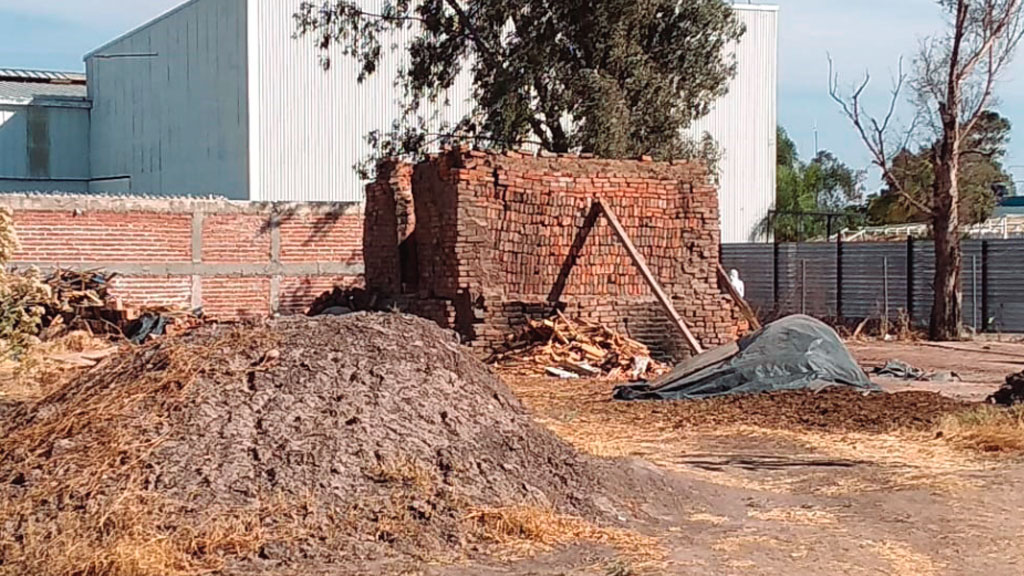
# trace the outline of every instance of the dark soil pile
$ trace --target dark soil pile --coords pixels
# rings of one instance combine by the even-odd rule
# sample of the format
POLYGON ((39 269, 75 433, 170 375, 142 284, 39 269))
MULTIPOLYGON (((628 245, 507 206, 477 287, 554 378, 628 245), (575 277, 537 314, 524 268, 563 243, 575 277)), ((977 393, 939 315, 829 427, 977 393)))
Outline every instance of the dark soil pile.
POLYGON ((534 423, 510 391, 481 364, 460 349, 455 336, 424 320, 393 314, 359 314, 347 317, 284 320, 258 326, 207 326, 179 338, 169 338, 105 362, 38 406, 20 408, 0 429, 0 571, 6 574, 186 574, 209 569, 251 574, 294 566, 337 566, 337 573, 385 573, 391 560, 448 560, 471 549, 474 537, 464 518, 480 507, 533 506, 596 519, 607 517, 617 497, 638 488, 603 465, 587 460, 534 423))
POLYGON ((737 395, 698 400, 621 402, 612 399, 613 384, 601 381, 571 381, 559 383, 556 390, 552 390, 550 379, 520 378, 511 380, 514 390, 534 412, 545 417, 558 419, 577 412, 604 415, 611 421, 633 420, 638 428, 652 420, 673 424, 676 428, 712 429, 727 426, 749 425, 769 429, 875 433, 902 430, 922 431, 932 429, 948 414, 970 409, 973 405, 928 392, 913 391, 890 394, 880 393, 865 394, 859 391, 835 387, 818 391, 786 391, 747 395, 737 395))
POLYGON ((772 428, 815 429, 825 431, 860 432, 889 432, 899 430, 925 430, 933 428, 945 415, 965 409, 964 403, 934 393, 913 391, 890 394, 879 393, 865 394, 858 391, 839 388, 829 388, 818 392, 808 391, 775 392, 755 395, 726 397, 690 402, 677 403, 672 409, 681 426, 691 425, 742 424, 772 428))
POLYGON ((1011 406, 1024 404, 1024 371, 1007 376, 1005 384, 997 391, 988 397, 987 401, 990 403, 1005 406, 1011 406))

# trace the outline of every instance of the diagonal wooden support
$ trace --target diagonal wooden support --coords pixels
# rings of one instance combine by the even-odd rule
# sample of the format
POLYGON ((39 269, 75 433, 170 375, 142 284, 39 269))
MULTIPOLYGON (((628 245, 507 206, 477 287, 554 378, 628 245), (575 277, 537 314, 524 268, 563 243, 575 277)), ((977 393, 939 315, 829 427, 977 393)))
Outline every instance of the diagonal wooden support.
POLYGON ((719 282, 725 287, 730 296, 747 320, 752 330, 760 330, 762 326, 756 314, 747 301, 743 298, 732 284, 730 279, 723 266, 719 263, 718 272, 719 282))
POLYGON ((599 206, 634 262, 664 309, 679 328, 692 351, 698 355, 705 351, 692 333, 681 316, 677 312, 668 296, 664 291, 650 270, 643 256, 638 250, 612 210, 600 197, 595 197, 595 204, 599 206))

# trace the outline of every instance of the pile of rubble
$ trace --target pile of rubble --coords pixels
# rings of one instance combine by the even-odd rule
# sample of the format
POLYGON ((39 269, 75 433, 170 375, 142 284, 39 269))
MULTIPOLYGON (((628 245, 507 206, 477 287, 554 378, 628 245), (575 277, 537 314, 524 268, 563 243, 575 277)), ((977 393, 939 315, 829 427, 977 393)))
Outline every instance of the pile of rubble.
POLYGON ((50 295, 47 300, 35 303, 44 309, 43 324, 45 331, 51 334, 67 327, 99 334, 119 334, 138 345, 151 336, 162 335, 171 327, 185 327, 196 323, 197 315, 180 307, 166 306, 150 306, 136 307, 126 306, 122 300, 112 295, 109 289, 117 275, 94 270, 90 271, 57 270, 45 278, 44 282, 49 288, 50 295))
POLYGON ((6 273, 3 278, 6 289, 0 292, 0 355, 16 355, 40 341, 48 341, 79 331, 94 335, 122 337, 131 342, 140 344, 153 336, 163 335, 169 331, 183 330, 199 322, 199 314, 174 306, 155 306, 133 307, 127 306, 110 292, 115 275, 99 271, 79 271, 59 269, 45 275, 33 269, 27 271, 6 273))
POLYGON ((650 351, 645 345, 616 332, 603 325, 579 320, 571 320, 559 312, 554 317, 544 320, 528 320, 527 328, 508 343, 506 349, 491 356, 488 363, 507 373, 519 375, 548 375, 563 378, 604 378, 620 380, 653 378, 667 371, 667 366, 652 359, 650 351))

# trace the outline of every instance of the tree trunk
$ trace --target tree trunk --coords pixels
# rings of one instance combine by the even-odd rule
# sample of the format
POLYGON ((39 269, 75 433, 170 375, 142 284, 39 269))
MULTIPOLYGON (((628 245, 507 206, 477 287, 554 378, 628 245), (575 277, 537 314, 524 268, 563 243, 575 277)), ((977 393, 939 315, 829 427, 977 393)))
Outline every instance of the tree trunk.
POLYGON ((955 136, 949 138, 948 131, 938 150, 935 166, 936 174, 933 195, 933 227, 935 254, 934 298, 930 326, 930 339, 934 341, 959 340, 962 326, 962 292, 959 281, 962 264, 962 257, 960 239, 958 174, 959 164, 956 151, 958 147, 955 136))

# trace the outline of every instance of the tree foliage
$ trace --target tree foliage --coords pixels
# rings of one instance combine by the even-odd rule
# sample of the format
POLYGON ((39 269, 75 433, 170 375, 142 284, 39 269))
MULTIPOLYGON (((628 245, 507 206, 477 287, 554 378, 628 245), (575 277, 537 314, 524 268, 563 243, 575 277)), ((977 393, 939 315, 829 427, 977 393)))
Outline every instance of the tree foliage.
POLYGON ((822 236, 827 233, 827 218, 795 215, 788 213, 847 212, 850 206, 861 202, 863 193, 863 174, 850 168, 829 151, 819 151, 809 163, 801 161, 795 144, 782 127, 777 128, 777 184, 775 209, 780 213, 771 221, 776 241, 795 241, 822 236))
POLYGON ((388 156, 415 154, 430 144, 460 141, 491 148, 517 148, 528 142, 552 152, 579 151, 605 157, 651 156, 670 158, 710 154, 708 143, 689 142, 681 133, 695 119, 707 114, 713 101, 724 94, 735 69, 734 57, 727 55, 727 46, 741 37, 743 30, 732 9, 722 0, 448 0, 384 0, 372 11, 358 0, 305 1, 295 15, 298 36, 314 37, 327 69, 337 54, 357 59, 360 65, 360 81, 375 73, 386 50, 404 48, 387 46, 391 33, 406 28, 414 35, 407 46, 407 64, 397 74, 396 83, 401 89, 403 114, 388 131, 369 134, 368 140, 388 156), (470 74, 474 111, 454 125, 441 125, 420 111, 440 105, 462 72, 470 74))
MULTIPOLYGON (((959 210, 963 223, 969 225, 982 222, 991 217, 1000 194, 1013 194, 1014 187, 1012 177, 1002 165, 1011 131, 1011 122, 994 111, 985 111, 980 117, 977 127, 968 137, 964 147, 972 152, 962 156, 958 174, 959 194, 959 210)), ((868 209, 869 223, 876 225, 929 221, 930 215, 919 209, 917 205, 929 203, 934 184, 936 145, 913 152, 904 149, 892 160, 892 172, 903 190, 919 202, 915 204, 908 201, 890 185, 884 188, 880 195, 871 200, 868 209)))

